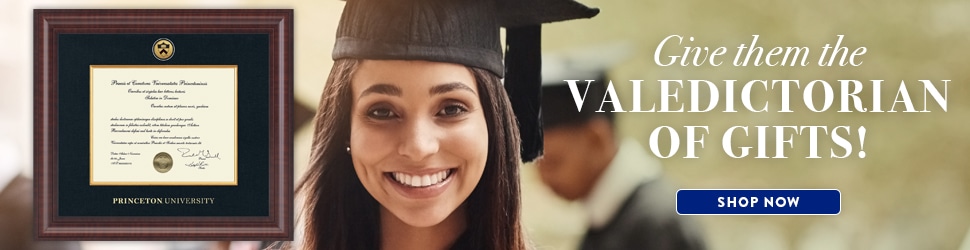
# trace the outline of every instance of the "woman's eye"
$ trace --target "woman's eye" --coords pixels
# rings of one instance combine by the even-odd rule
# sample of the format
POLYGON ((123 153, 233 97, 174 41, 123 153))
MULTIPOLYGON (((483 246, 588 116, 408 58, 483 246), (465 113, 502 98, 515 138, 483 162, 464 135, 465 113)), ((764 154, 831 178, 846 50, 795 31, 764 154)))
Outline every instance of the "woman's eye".
POLYGON ((468 111, 464 106, 456 104, 452 104, 447 106, 446 106, 441 110, 438 113, 439 116, 451 117, 459 115, 464 113, 468 111))
POLYGON ((368 111, 368 116, 372 118, 379 119, 389 119, 393 118, 397 116, 392 110, 385 108, 375 108, 368 111))

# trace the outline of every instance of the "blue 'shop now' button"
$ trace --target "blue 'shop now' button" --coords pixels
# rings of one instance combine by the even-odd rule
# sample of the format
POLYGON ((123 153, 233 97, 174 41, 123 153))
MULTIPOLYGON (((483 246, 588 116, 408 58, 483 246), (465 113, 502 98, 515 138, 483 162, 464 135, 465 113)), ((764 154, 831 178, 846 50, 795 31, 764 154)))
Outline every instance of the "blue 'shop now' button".
POLYGON ((679 189, 676 196, 676 209, 679 214, 688 215, 838 215, 841 211, 841 192, 836 189, 679 189))

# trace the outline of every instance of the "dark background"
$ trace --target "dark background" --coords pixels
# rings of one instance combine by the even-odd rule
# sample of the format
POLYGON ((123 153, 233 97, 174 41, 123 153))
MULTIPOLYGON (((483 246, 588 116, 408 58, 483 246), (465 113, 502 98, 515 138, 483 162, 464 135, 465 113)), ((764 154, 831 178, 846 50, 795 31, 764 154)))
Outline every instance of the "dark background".
POLYGON ((268 35, 262 34, 63 34, 58 37, 58 124, 56 124, 59 157, 57 161, 58 215, 63 216, 268 216, 269 119, 269 54, 268 35), (238 186, 90 186, 90 133, 90 65, 238 65, 238 142, 238 186), (215 198, 215 204, 175 205, 164 204, 124 205, 111 204, 114 197, 196 197, 215 198), (159 61, 153 55, 151 47, 158 38, 169 38, 176 48, 174 54, 168 61, 159 61))

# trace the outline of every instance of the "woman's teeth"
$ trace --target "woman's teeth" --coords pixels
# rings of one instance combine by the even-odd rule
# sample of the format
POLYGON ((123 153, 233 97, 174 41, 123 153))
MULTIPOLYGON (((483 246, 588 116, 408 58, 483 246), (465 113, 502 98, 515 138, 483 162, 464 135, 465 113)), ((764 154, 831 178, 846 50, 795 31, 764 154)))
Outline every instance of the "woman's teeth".
POLYGON ((442 182, 444 180, 449 176, 451 170, 450 169, 444 170, 434 173, 426 175, 412 175, 404 173, 396 172, 392 172, 391 175, 395 181, 407 186, 414 187, 425 187, 435 185, 442 182))

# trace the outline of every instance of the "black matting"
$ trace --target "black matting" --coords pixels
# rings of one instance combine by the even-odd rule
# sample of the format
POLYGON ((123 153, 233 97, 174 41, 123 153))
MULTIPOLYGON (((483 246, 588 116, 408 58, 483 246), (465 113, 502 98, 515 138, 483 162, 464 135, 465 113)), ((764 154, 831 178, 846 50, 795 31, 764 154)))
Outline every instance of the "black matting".
POLYGON ((269 37, 265 34, 61 34, 58 38, 58 122, 56 129, 59 143, 58 188, 58 215, 63 216, 269 216, 268 198, 269 134, 269 69, 269 37), (90 186, 90 101, 90 65, 238 65, 238 124, 238 169, 238 186, 90 186), (215 198, 215 204, 174 205, 166 204, 140 205, 125 205, 111 204, 114 197, 166 197, 179 198, 196 197, 215 198), (168 61, 160 61, 153 56, 151 47, 158 38, 167 38, 173 41, 176 51, 168 61))

